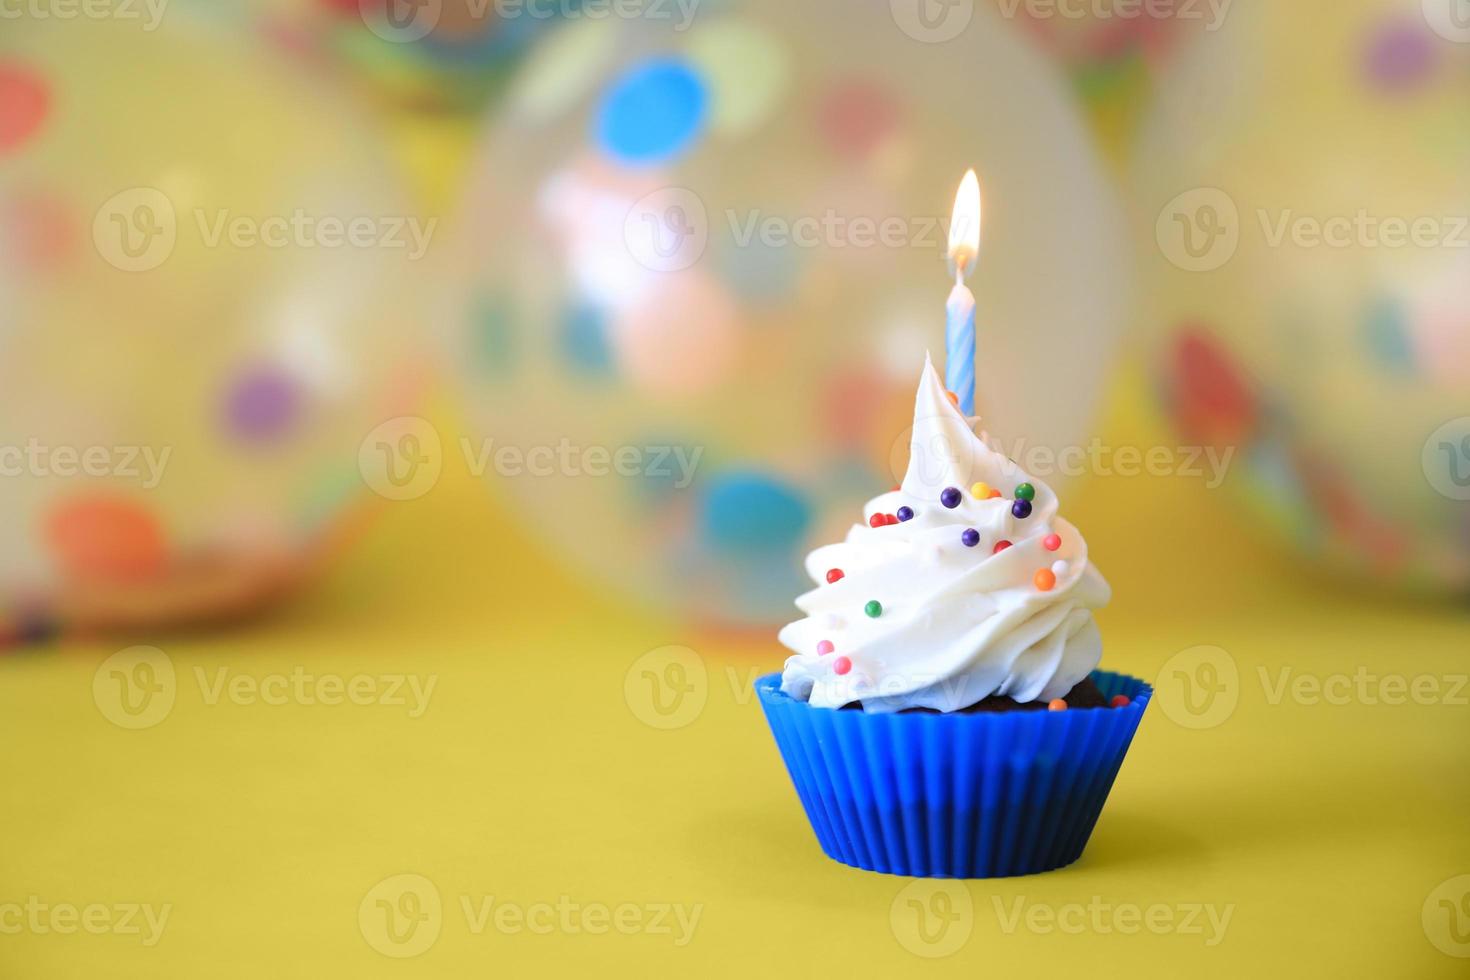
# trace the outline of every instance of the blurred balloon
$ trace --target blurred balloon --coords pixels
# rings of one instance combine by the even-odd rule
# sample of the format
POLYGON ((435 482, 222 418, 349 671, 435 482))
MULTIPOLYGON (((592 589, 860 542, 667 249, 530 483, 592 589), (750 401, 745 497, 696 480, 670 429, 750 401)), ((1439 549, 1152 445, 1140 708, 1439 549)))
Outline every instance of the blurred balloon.
POLYGON ((1203 35, 1180 57, 1140 143, 1135 184, 1153 257, 1150 289, 1160 387, 1176 424, 1189 439, 1239 450, 1229 484, 1260 522, 1326 565, 1413 588, 1463 591, 1470 582, 1470 249, 1464 216, 1470 201, 1470 46, 1441 37, 1421 0, 1354 0, 1335 5, 1329 18, 1295 3, 1236 7, 1219 32, 1203 35))
POLYGON ((1123 223, 1064 83, 1014 30, 982 9, 959 37, 941 44, 919 20, 907 25, 884 4, 753 1, 701 12, 686 32, 657 17, 569 23, 541 45, 511 84, 479 158, 461 224, 452 325, 467 398, 489 476, 503 475, 527 521, 568 559, 639 599, 723 624, 766 623, 786 615, 805 582, 799 559, 811 545, 841 535, 876 488, 893 483, 905 460, 913 391, 927 346, 942 354, 949 279, 943 250, 954 191, 967 166, 980 171, 987 223, 974 289, 980 305, 979 404, 993 435, 1053 447, 1076 443, 1088 430, 1127 293, 1123 223))
POLYGON ((156 32, 122 20, 13 20, 0 37, 0 498, 0 635, 41 631, 46 625, 131 626, 239 613, 289 589, 339 541, 362 510, 359 445, 370 430, 402 409, 416 382, 403 360, 406 344, 390 286, 404 270, 403 223, 413 221, 371 139, 348 111, 262 50, 190 30, 165 18, 156 32))

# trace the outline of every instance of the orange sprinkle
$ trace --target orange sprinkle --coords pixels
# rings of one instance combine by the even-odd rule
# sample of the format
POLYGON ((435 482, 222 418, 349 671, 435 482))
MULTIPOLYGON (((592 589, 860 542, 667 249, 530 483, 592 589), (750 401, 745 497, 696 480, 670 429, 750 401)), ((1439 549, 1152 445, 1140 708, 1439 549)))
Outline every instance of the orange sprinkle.
POLYGON ((957 408, 959 404, 959 399, 956 393, 952 391, 946 391, 946 394, 951 403, 957 408))
POLYGON ((1068 706, 1065 700, 1060 698, 1051 700, 1048 704, 1048 710, 1053 711, 1059 711, 1066 710, 1068 706))
POLYGON ((1033 581, 1037 589, 1044 592, 1052 590, 1056 583, 1056 575, 1050 568, 1044 568, 1037 571, 1034 576, 1033 581))
POLYGON ((1112 697, 1109 704, 1114 708, 1126 706, 1130 703, 1130 697, 1120 694, 1112 697))

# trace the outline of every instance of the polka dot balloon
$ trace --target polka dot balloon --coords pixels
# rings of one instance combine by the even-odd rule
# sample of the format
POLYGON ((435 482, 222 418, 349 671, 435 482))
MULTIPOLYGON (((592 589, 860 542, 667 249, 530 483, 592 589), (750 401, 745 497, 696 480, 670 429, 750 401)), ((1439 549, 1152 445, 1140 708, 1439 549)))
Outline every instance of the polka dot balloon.
MULTIPOLYGON (((980 300, 979 403, 992 433, 1062 446, 1086 434, 1128 287, 1122 218, 1065 82, 1013 26, 981 8, 967 32, 940 47, 905 33, 886 4, 753 0, 703 9, 686 31, 659 17, 565 24, 532 53, 488 127, 460 224, 454 304, 447 314, 476 438, 522 448, 567 446, 567 460, 540 474, 501 473, 529 526, 547 537, 558 554, 647 602, 709 622, 766 625, 790 614, 792 597, 808 587, 800 559, 814 543, 840 538, 873 493, 893 483, 905 464, 915 382, 926 347, 943 352, 946 227, 959 178, 974 165, 986 196, 985 246, 971 284, 980 300)), ((913 516, 899 512, 874 517, 893 524, 913 516)))
POLYGON ((1447 0, 1348 0, 1323 19, 1296 3, 1237 6, 1219 32, 1204 35, 1183 52, 1140 141, 1134 182, 1145 228, 1155 372, 1167 411, 1186 442, 1235 453, 1225 483, 1254 523, 1332 570, 1414 590, 1465 593, 1470 584, 1470 235, 1462 234, 1470 188, 1470 45, 1456 41, 1447 0))
POLYGON ((332 245, 330 221, 409 215, 371 141, 346 110, 265 52, 165 21, 152 33, 120 21, 15 20, 0 37, 0 257, 0 510, 0 640, 44 631, 49 623, 131 627, 238 612, 286 591, 333 548, 369 496, 358 466, 359 446, 376 425, 413 407, 389 285, 403 269, 402 251, 332 245))

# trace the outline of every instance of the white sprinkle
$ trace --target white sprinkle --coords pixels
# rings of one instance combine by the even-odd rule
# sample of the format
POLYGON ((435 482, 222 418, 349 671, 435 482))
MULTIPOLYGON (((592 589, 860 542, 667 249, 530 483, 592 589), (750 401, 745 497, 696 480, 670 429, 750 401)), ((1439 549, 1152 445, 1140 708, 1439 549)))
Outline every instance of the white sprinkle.
POLYGON ((1067 570, 1068 566, 1066 561, 1062 560, 1058 560, 1053 563, 1051 568, 1055 575, 1061 577, 1067 570))

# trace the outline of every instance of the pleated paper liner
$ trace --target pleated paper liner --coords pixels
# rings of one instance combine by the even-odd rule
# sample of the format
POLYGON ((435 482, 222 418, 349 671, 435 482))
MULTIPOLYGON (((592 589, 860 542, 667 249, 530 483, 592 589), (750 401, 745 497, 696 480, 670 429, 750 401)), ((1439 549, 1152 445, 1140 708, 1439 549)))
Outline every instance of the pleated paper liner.
POLYGON ((822 850, 834 860, 865 870, 916 877, 991 878, 1039 873, 1069 865, 1082 854, 1153 691, 1146 682, 1124 675, 1096 670, 1091 676, 1106 698, 1124 694, 1131 699, 1125 706, 989 713, 906 712, 879 714, 814 707, 779 692, 780 673, 760 677, 755 687, 781 754, 822 850))

